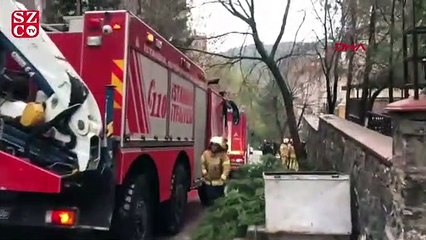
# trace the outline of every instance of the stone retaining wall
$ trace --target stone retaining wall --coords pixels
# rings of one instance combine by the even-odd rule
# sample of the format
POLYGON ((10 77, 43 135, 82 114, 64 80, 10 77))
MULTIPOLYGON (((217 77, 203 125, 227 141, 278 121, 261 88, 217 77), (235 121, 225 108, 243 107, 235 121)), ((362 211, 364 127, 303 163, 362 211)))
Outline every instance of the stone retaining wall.
POLYGON ((320 117, 308 116, 304 118, 302 139, 306 142, 307 153, 308 157, 307 162, 311 169, 318 170, 331 170, 343 172, 351 175, 354 232, 359 234, 360 239, 394 239, 403 240, 426 239, 426 236, 421 234, 426 232, 426 222, 422 217, 426 202, 423 201, 424 189, 412 181, 411 175, 393 163, 394 159, 392 155, 392 138, 383 135, 332 115, 324 115, 320 117))

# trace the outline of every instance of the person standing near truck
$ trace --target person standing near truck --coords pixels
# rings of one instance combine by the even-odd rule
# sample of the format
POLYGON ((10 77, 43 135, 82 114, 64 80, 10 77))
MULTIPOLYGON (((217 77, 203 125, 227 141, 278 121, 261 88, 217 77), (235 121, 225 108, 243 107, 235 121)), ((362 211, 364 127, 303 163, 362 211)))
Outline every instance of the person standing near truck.
POLYGON ((209 206, 217 199, 224 196, 224 191, 225 183, 229 176, 230 170, 230 161, 227 155, 227 145, 225 139, 221 137, 216 136, 211 138, 209 146, 203 153, 201 157, 202 175, 203 175, 204 183, 202 187, 203 189, 203 193, 205 198, 201 200, 203 204, 209 206))
POLYGON ((274 149, 273 145, 269 140, 265 139, 263 143, 260 148, 261 148, 262 154, 265 155, 270 154, 274 155, 274 149))
POLYGON ((289 140, 288 138, 284 138, 282 144, 280 146, 280 156, 282 165, 287 168, 289 159, 289 140))
POLYGON ((289 151, 288 157, 289 155, 289 159, 287 168, 291 170, 298 171, 299 169, 298 161, 297 160, 292 138, 291 140, 290 138, 288 146, 289 151))

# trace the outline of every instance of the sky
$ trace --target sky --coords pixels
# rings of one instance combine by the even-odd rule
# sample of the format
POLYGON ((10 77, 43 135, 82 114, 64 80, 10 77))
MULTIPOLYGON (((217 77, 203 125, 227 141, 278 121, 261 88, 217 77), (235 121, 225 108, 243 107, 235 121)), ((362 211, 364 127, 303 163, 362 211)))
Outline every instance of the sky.
MULTIPOLYGON (((229 13, 222 5, 208 3, 212 0, 193 0, 193 25, 197 32, 205 34, 208 36, 213 36, 233 31, 247 32, 248 28, 247 24, 229 13)), ((306 19, 299 32, 297 40, 315 41, 314 29, 320 37, 322 27, 320 22, 316 19, 311 0, 293 0, 291 4, 290 11, 285 32, 282 41, 293 41, 296 32, 303 18, 303 10, 306 11, 306 19)), ((279 31, 286 5, 287 0, 255 0, 255 16, 261 39, 266 44, 270 44, 274 43, 279 31)), ((239 35, 232 35, 223 40, 221 44, 215 44, 215 46, 210 46, 210 50, 223 51, 235 47, 240 47, 244 41, 245 36, 239 35)), ((247 44, 253 43, 247 40, 247 44)), ((244 3, 246 1, 240 0, 244 3)))

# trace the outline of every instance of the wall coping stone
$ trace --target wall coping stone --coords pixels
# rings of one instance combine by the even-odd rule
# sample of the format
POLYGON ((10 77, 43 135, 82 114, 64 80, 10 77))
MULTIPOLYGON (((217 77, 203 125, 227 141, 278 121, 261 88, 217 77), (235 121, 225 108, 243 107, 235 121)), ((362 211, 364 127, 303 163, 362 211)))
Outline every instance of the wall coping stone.
POLYGON ((312 115, 305 115, 304 117, 305 121, 309 124, 309 126, 315 130, 316 131, 318 131, 319 125, 319 120, 318 116, 312 115))
POLYGON ((380 159, 382 163, 389 167, 392 166, 391 160, 393 156, 392 151, 392 137, 386 136, 362 126, 331 114, 325 114, 327 115, 320 116, 320 120, 336 129, 347 137, 353 140, 373 154, 380 159))

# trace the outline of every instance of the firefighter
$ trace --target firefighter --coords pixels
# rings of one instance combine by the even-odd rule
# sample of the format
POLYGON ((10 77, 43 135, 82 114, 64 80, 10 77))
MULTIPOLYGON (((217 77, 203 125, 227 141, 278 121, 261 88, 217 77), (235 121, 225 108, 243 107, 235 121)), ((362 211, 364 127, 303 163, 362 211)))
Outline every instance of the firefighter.
POLYGON ((284 138, 282 144, 280 146, 280 156, 282 163, 282 165, 286 167, 287 169, 289 157, 289 140, 288 138, 284 138))
POLYGON ((297 160, 292 138, 291 140, 290 138, 288 146, 289 152, 288 157, 289 155, 289 160, 288 169, 296 171, 300 170, 299 169, 298 161, 297 160))
POLYGON ((227 153, 229 149, 228 140, 227 138, 223 138, 225 149, 225 150, 227 153))
POLYGON ((209 145, 208 149, 204 151, 201 157, 201 162, 203 178, 204 182, 203 187, 204 194, 205 199, 203 204, 209 206, 217 199, 224 196, 224 189, 227 178, 228 179, 230 171, 230 161, 227 155, 227 145, 225 139, 221 137, 212 137, 209 145))
POLYGON ((274 148, 271 142, 270 141, 265 139, 261 147, 262 153, 263 155, 272 154, 273 156, 274 152, 274 148))

